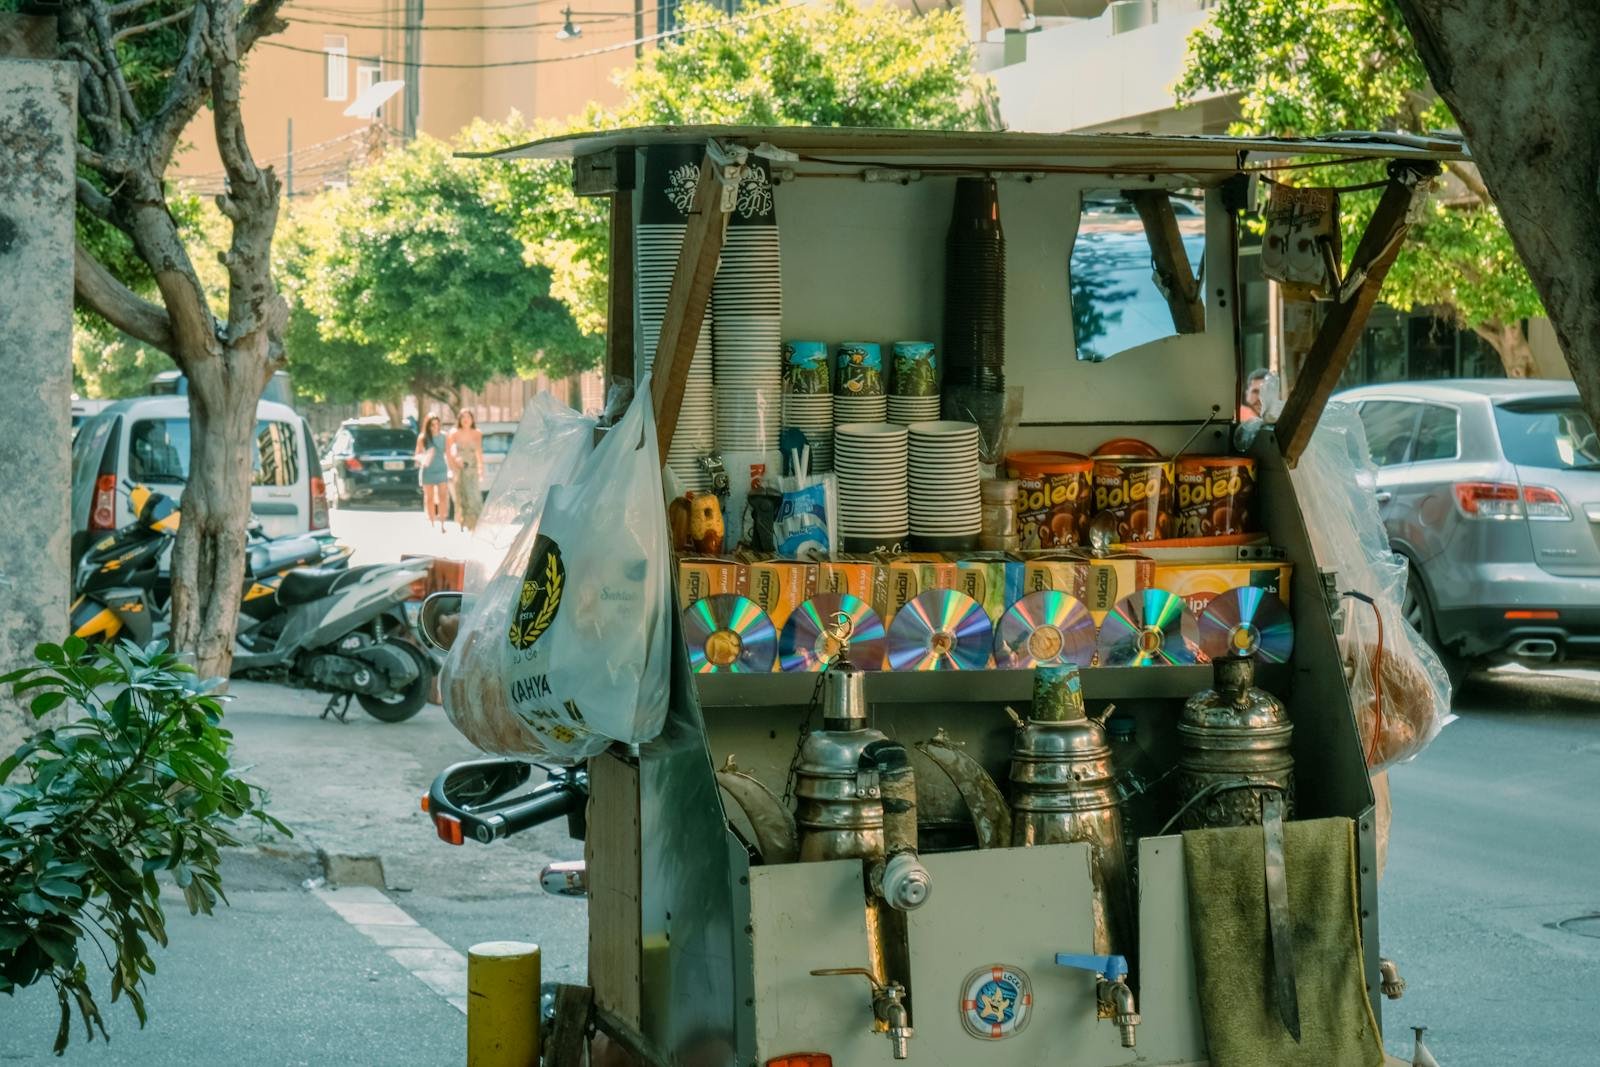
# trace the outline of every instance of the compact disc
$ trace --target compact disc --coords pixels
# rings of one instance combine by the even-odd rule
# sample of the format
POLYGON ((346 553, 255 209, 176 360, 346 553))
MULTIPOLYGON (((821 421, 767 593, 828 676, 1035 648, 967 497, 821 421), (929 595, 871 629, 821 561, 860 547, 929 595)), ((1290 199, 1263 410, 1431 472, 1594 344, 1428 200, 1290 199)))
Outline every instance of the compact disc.
POLYGON ((1181 598, 1164 590, 1149 589, 1123 598, 1106 615, 1101 623, 1098 640, 1099 666, 1187 665, 1198 662, 1197 623, 1181 598))
POLYGON ((1293 624, 1288 611, 1277 592, 1256 587, 1246 586, 1231 589, 1213 598, 1201 613, 1198 626, 1200 648, 1213 659, 1232 654, 1248 654, 1263 662, 1282 663, 1288 660, 1294 644, 1293 624))
POLYGON ((882 669, 885 647, 885 630, 881 618, 867 603, 851 594, 819 594, 800 604, 785 623, 778 646, 781 669, 785 671, 820 671, 839 653, 840 642, 837 637, 841 623, 847 628, 845 638, 848 649, 848 659, 854 666, 866 670, 882 669))
POLYGON ((972 598, 955 590, 937 589, 922 593, 904 604, 895 615, 888 633, 887 661, 890 669, 900 671, 941 670, 981 670, 989 665, 992 640, 992 626, 986 611, 972 598))
POLYGON ((777 636, 771 620, 753 601, 735 594, 719 594, 696 601, 683 612, 682 623, 691 669, 697 673, 732 672, 770 672, 776 657, 777 636))
POLYGON ((1091 615, 1078 599, 1066 593, 1053 590, 1038 590, 1024 596, 1007 609, 997 623, 994 645, 995 665, 1000 668, 1020 669, 1043 665, 1075 664, 1081 667, 1090 666, 1096 648, 1096 628, 1091 615))

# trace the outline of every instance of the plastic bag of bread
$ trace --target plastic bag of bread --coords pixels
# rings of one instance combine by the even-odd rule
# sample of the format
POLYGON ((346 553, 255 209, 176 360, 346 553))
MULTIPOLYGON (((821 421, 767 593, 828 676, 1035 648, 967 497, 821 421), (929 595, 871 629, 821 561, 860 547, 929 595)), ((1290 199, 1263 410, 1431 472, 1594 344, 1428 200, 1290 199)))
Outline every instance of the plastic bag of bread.
POLYGON ((595 420, 579 414, 543 392, 526 405, 518 431, 497 475, 467 557, 462 618, 443 670, 442 687, 446 712, 457 729, 478 747, 497 754, 546 758, 553 756, 545 742, 514 712, 503 678, 502 649, 517 605, 525 571, 539 532, 539 523, 551 486, 570 481, 592 451, 595 420))
POLYGON ((1345 623, 1340 642, 1352 706, 1369 766, 1376 771, 1417 755, 1454 716, 1450 714, 1451 688, 1447 673, 1421 635, 1405 622, 1402 607, 1408 572, 1406 561, 1391 549, 1375 498, 1376 470, 1371 461, 1362 425, 1353 406, 1332 400, 1292 475, 1318 567, 1337 572, 1339 590, 1345 593, 1345 623))

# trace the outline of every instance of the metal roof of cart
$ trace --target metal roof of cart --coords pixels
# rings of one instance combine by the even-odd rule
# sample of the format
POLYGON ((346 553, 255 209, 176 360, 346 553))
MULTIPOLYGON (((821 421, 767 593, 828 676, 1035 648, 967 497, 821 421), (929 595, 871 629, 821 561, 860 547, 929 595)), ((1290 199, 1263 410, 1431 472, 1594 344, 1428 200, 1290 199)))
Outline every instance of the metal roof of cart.
POLYGON ((460 153, 465 157, 500 159, 573 159, 612 149, 678 143, 702 143, 712 138, 754 146, 765 142, 812 162, 865 162, 876 158, 930 165, 1035 165, 1096 171, 1128 171, 1193 173, 1197 170, 1237 171, 1249 163, 1312 156, 1383 159, 1454 160, 1470 158, 1463 140, 1450 135, 1417 135, 1375 132, 1340 132, 1309 138, 1150 135, 1139 133, 1055 133, 977 132, 831 127, 787 127, 715 125, 663 125, 599 131, 548 138, 489 152, 460 153))

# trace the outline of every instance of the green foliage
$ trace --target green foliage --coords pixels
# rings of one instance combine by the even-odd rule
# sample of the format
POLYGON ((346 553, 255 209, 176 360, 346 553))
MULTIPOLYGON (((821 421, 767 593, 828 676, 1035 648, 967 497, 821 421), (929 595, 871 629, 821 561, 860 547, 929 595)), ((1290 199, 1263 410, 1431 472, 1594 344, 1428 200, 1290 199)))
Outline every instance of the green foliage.
MULTIPOLYGON (((1453 118, 1434 92, 1393 0, 1220 0, 1207 24, 1190 36, 1187 70, 1174 91, 1185 101, 1209 91, 1239 93, 1242 121, 1234 127, 1239 133, 1300 136, 1340 130, 1374 129, 1422 132, 1455 126, 1453 118)), ((1465 326, 1514 324, 1522 318, 1542 314, 1542 307, 1494 206, 1484 193, 1473 167, 1453 165, 1384 282, 1384 300, 1405 309, 1419 305, 1446 308, 1465 326)), ((1344 195, 1345 255, 1350 255, 1379 194, 1370 192, 1344 195)), ((1376 165, 1334 167, 1306 179, 1341 185, 1366 182, 1383 177, 1376 165)))
MULTIPOLYGON (((503 123, 477 122, 462 132, 458 147, 481 152, 563 133, 637 125, 710 123, 960 129, 990 129, 999 127, 997 101, 989 78, 973 73, 971 51, 959 13, 944 10, 921 17, 890 5, 833 0, 747 19, 758 8, 746 6, 734 18, 706 4, 688 3, 678 9, 679 25, 696 29, 663 42, 619 78, 626 100, 614 113, 593 107, 564 124, 529 124, 515 113, 503 123)), ((470 163, 481 191, 527 247, 529 261, 550 271, 552 294, 566 303, 580 331, 597 339, 605 329, 608 273, 606 201, 573 196, 570 167, 564 162, 521 160, 470 163)))
POLYGON ((156 970, 149 943, 168 944, 158 872, 168 871, 192 913, 209 913, 222 894, 219 847, 237 843, 228 830, 237 820, 254 819, 287 835, 289 830, 263 810, 261 792, 235 775, 228 762, 230 734, 220 726, 221 703, 194 684, 193 672, 158 642, 143 650, 131 644, 90 647, 74 636, 61 645, 41 644, 34 650, 38 664, 1 677, 41 720, 60 709, 81 709, 82 714, 40 729, 0 764, 0 991, 8 994, 43 981, 53 983, 61 1015, 54 1049, 59 1055, 68 1044, 74 1005, 88 1034, 109 1038, 88 978, 93 955, 109 970, 112 1001, 126 995, 142 1027, 146 1020, 145 979, 156 970))
MULTIPOLYGON (((397 370, 397 377, 379 369, 379 390, 400 379, 433 390, 465 386, 479 388, 492 376, 542 371, 556 378, 594 363, 599 343, 580 334, 565 306, 550 294, 550 268, 525 262, 523 244, 480 193, 471 170, 452 159, 449 145, 424 136, 355 174, 349 190, 328 193, 323 208, 304 220, 305 232, 293 241, 305 254, 282 271, 298 305, 314 315, 319 340, 345 345, 342 355, 360 354, 366 367, 376 352, 397 370)), ((341 357, 324 346, 313 359, 301 361, 290 351, 292 369, 341 357)), ((303 320, 297 336, 309 346, 311 338, 303 320)), ((326 381, 325 370, 312 370, 309 377, 326 381)))
MULTIPOLYGON (((620 81, 627 97, 618 117, 621 125, 719 123, 990 130, 999 124, 990 80, 973 72, 971 51, 959 11, 937 11, 923 17, 891 5, 832 0, 823 4, 794 6, 760 18, 737 21, 708 4, 688 3, 678 9, 679 24, 693 29, 650 53, 620 81)), ((746 6, 737 18, 761 9, 746 6)))

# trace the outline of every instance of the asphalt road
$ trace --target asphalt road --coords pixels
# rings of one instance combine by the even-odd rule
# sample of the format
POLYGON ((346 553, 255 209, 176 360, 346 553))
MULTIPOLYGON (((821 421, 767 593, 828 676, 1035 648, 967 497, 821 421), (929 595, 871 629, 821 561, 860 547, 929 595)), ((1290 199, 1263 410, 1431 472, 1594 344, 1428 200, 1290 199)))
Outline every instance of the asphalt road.
MULTIPOLYGON (((403 951, 392 955, 334 908, 379 889, 306 885, 323 857, 381 857, 386 907, 395 905, 440 958, 457 957, 479 941, 510 938, 541 943, 546 980, 583 980, 586 928, 582 903, 546 897, 535 886, 541 864, 582 855, 560 826, 547 826, 488 848, 453 848, 435 840, 415 800, 440 767, 475 754, 434 706, 404 724, 380 724, 355 709, 348 724, 320 720, 316 696, 246 682, 227 712, 245 775, 270 789, 273 809, 297 831, 295 840, 254 842, 225 861, 230 906, 211 917, 188 917, 178 896, 169 906, 170 949, 159 952, 149 995, 152 1023, 141 1033, 127 1005, 102 1002, 113 1043, 85 1042, 80 1027, 64 1060, 48 1055, 56 1024, 55 998, 39 988, 0 1000, 0 1064, 259 1065, 460 1064, 464 1058, 465 1019, 440 989, 457 978, 429 981, 403 951)), ((1600 912, 1600 860, 1595 823, 1600 811, 1600 678, 1495 675, 1476 678, 1457 700, 1460 716, 1418 760, 1391 773, 1395 818, 1381 898, 1384 953, 1397 959, 1409 986, 1404 1000, 1384 1005, 1389 1051, 1410 1060, 1412 1025, 1426 1025, 1431 1046, 1443 1067, 1584 1066, 1600 1063, 1595 1026, 1600 1014, 1600 936, 1600 922, 1580 919, 1600 912)), ((466 535, 428 533, 420 514, 341 509, 334 526, 367 562, 397 558, 402 550, 462 554, 466 535)))

